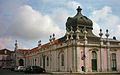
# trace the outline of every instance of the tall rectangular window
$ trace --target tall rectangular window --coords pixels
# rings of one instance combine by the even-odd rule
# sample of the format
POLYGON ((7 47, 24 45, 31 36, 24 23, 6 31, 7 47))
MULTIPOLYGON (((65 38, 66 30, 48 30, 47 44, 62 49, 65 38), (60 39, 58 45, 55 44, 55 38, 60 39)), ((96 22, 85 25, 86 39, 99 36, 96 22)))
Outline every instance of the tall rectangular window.
POLYGON ((61 66, 64 66, 64 54, 61 54, 61 66))
POLYGON ((42 59, 40 55, 39 60, 40 66, 42 66, 42 59))
POLYGON ((47 55, 47 66, 49 66, 49 57, 47 55))
POLYGON ((116 71, 117 69, 116 59, 116 55, 117 54, 113 53, 111 55, 111 61, 112 67, 111 65, 112 71, 116 71))

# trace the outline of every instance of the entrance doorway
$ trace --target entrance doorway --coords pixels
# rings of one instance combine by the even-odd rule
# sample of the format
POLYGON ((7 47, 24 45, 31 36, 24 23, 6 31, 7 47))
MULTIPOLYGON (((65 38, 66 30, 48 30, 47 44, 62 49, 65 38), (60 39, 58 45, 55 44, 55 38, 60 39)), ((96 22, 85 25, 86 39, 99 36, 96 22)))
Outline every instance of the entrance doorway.
POLYGON ((91 58, 92 64, 92 71, 95 72, 97 71, 97 53, 94 51, 92 51, 92 60, 91 58))
POLYGON ((19 66, 24 66, 24 61, 25 60, 21 59, 19 61, 19 66))

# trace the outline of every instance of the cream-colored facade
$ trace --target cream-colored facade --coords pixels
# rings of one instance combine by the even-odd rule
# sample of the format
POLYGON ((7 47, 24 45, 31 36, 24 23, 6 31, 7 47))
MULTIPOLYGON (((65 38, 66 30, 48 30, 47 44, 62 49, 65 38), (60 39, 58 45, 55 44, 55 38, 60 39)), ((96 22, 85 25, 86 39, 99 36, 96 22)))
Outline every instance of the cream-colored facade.
POLYGON ((53 36, 50 36, 50 41, 46 44, 41 45, 41 41, 40 40, 38 46, 32 49, 26 50, 17 48, 17 41, 16 44, 16 65, 18 66, 20 65, 27 66, 31 65, 36 66, 40 66, 46 69, 46 71, 51 72, 64 72, 62 71, 67 72, 111 72, 115 71, 116 72, 120 72, 120 57, 119 59, 120 53, 120 41, 116 40, 115 36, 113 39, 109 38, 109 34, 107 29, 105 34, 106 38, 102 38, 103 32, 102 34, 102 30, 100 30, 100 37, 96 36, 92 33, 93 25, 91 20, 85 16, 82 15, 81 12, 82 9, 79 6, 77 9, 77 14, 73 17, 68 17, 66 24, 66 34, 62 37, 58 39, 55 39, 55 35, 53 33, 53 36))
POLYGON ((14 52, 7 49, 1 49, 0 52, 0 68, 1 68, 7 69, 12 68, 10 67, 14 65, 14 61, 13 57, 14 59, 13 53, 14 55, 14 52))

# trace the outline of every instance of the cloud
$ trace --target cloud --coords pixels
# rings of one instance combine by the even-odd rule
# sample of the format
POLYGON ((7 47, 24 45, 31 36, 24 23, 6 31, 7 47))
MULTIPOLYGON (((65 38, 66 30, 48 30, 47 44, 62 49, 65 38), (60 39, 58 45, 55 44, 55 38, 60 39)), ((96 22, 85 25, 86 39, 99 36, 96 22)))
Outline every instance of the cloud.
MULTIPOLYGON (((110 34, 110 37, 116 36, 120 38, 119 35, 120 35, 119 30, 120 32, 120 17, 118 17, 118 16, 113 14, 112 8, 108 6, 104 6, 102 9, 96 10, 93 11, 91 16, 90 17, 95 23, 96 21, 96 25, 97 23, 101 29, 102 28, 105 35, 105 30, 108 29, 110 34)), ((95 26, 94 24, 93 26, 95 26)), ((99 34, 98 32, 97 34, 99 34)))
POLYGON ((97 23, 93 21, 93 33, 97 36, 99 36, 99 33, 100 27, 97 23))
POLYGON ((0 49, 7 48, 5 47, 9 48, 12 48, 12 39, 9 37, 3 37, 5 38, 0 38, 0 49), (10 44, 11 44, 11 45, 10 46, 10 44))
POLYGON ((103 8, 99 10, 95 10, 92 12, 92 16, 97 23, 99 20, 103 20, 103 19, 108 17, 112 11, 111 8, 111 7, 106 6, 104 7, 103 8))
MULTIPOLYGON (((71 10, 75 11, 77 9, 78 6, 83 6, 79 2, 76 1, 72 1, 72 0, 67 1, 65 0, 65 2, 63 2, 62 4, 60 3, 61 7, 60 6, 56 7, 56 9, 54 11, 52 11, 52 13, 50 14, 49 14, 57 25, 58 24, 62 29, 64 29, 64 32, 63 33, 65 33, 65 30, 67 30, 65 28, 66 25, 65 26, 67 19, 70 16, 72 17, 72 16, 75 15, 75 13, 73 14, 73 13, 71 10), (69 10, 70 9, 70 10, 69 10), (72 15, 73 14, 73 15, 72 15), (64 27, 64 28, 63 28, 64 27)), ((61 0, 60 1, 61 2, 61 0)), ((58 5, 58 4, 57 5, 58 5)))
MULTIPOLYGON (((28 40, 32 40, 32 42, 37 40, 42 39, 43 41, 44 42, 46 38, 47 37, 53 33, 55 33, 57 38, 64 36, 65 32, 65 29, 64 30, 63 27, 65 28, 65 23, 67 21, 67 17, 70 15, 68 11, 67 10, 66 12, 67 8, 63 8, 64 6, 64 4, 62 8, 60 6, 59 8, 59 3, 56 5, 58 5, 58 9, 52 12, 50 13, 52 14, 43 14, 43 11, 41 10, 42 12, 39 11, 32 8, 34 7, 31 6, 26 4, 26 1, 22 0, 23 1, 15 0, 17 1, 5 2, 6 1, 0 2, 0 8, 2 12, 0 15, 0 27, 1 25, 0 32, 1 30, 0 37, 1 41, 5 41, 7 43, 1 43, 1 48, 6 47, 7 47, 11 48, 11 44, 14 44, 14 40, 16 40, 16 39, 23 43, 20 47, 23 46, 26 47, 24 48, 28 47, 28 43, 24 43, 30 41, 28 40), (8 37, 13 41, 7 41, 4 39, 8 39, 8 37)), ((76 2, 68 1, 68 5, 69 3, 73 4, 74 7, 75 3, 78 4, 77 2, 76 2)), ((64 3, 63 1, 61 4, 64 3)), ((14 48, 13 45, 12 48, 14 48)), ((70 8, 72 8, 71 6, 70 8)), ((55 9, 54 7, 53 9, 55 9)), ((50 10, 52 10, 51 8, 50 10)))
POLYGON ((44 15, 40 12, 36 10, 34 10, 31 6, 27 5, 23 5, 25 6, 20 7, 14 16, 13 19, 12 25, 9 29, 9 31, 10 31, 8 35, 10 34, 10 35, 25 39, 33 39, 31 40, 41 38, 48 36, 53 33, 57 34, 58 35, 62 32, 58 25, 52 20, 50 16, 46 15, 44 15))
POLYGON ((79 6, 82 7, 82 5, 76 1, 69 1, 66 6, 69 8, 75 9, 79 6))
POLYGON ((64 30, 65 26, 65 24, 69 15, 71 15, 65 10, 67 9, 62 8, 58 8, 50 14, 51 18, 53 19, 55 23, 59 25, 63 30, 64 28, 63 33, 65 32, 65 28, 64 30))
MULTIPOLYGON (((0 49, 2 49, 6 48, 13 51, 15 47, 15 38, 11 37, 7 37, 9 36, 5 37, 1 37, 0 40, 0 49)), ((19 41, 17 38, 18 42, 18 48, 28 48, 28 45, 24 44, 27 42, 27 44, 28 44, 32 43, 29 41, 25 41, 24 39, 24 41, 19 39, 19 41)))
POLYGON ((6 1, 4 0, 0 0, 0 49, 6 48, 11 49, 15 48, 13 47, 14 45, 13 40, 16 38, 12 38, 12 35, 8 36, 7 34, 10 34, 8 33, 12 30, 8 28, 12 25, 13 15, 15 13, 19 6, 22 6, 25 2, 25 0, 10 0, 6 1))
POLYGON ((69 15, 67 11, 65 9, 59 8, 57 10, 53 12, 51 17, 53 17, 55 21, 56 19, 57 23, 58 21, 62 21, 66 20, 69 15))

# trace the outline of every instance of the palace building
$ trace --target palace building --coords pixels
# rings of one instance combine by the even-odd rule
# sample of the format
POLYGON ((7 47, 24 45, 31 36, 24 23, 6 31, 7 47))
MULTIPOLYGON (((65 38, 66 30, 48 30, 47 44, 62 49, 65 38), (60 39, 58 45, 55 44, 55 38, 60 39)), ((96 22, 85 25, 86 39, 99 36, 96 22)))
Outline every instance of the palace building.
POLYGON ((30 66, 28 65, 40 66, 46 69, 46 71, 51 72, 111 72, 115 71, 116 72, 120 72, 120 57, 119 59, 120 53, 120 41, 119 41, 115 38, 117 37, 109 38, 109 34, 108 29, 107 29, 105 34, 102 33, 102 29, 100 29, 100 31, 99 36, 94 35, 92 31, 93 29, 93 22, 87 17, 83 15, 82 15, 80 6, 78 6, 77 10, 77 14, 73 17, 68 17, 66 24, 66 34, 62 37, 58 39, 55 38, 55 34, 54 34, 51 36, 50 37, 49 42, 45 44, 41 44, 41 41, 38 42, 38 46, 34 48, 30 49, 19 49, 17 45, 17 41, 16 40, 15 46, 16 64, 16 66, 30 66), (105 35, 106 37, 104 38, 101 36, 105 35))

